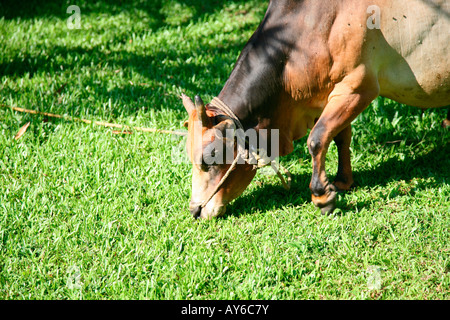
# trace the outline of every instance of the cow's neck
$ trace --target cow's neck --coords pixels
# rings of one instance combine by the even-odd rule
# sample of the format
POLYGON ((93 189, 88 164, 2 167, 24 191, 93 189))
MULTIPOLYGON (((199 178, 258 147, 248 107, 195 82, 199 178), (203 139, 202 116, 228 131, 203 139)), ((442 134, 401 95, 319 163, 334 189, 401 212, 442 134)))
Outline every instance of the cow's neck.
POLYGON ((292 45, 288 39, 288 35, 277 28, 270 25, 270 21, 276 21, 275 17, 266 15, 266 16, 241 53, 230 76, 218 97, 234 112, 239 119, 246 130, 250 128, 260 129, 269 128, 273 128, 272 123, 275 114, 279 112, 278 107, 283 85, 282 77, 284 68, 291 49, 292 45))
MULTIPOLYGON (((327 95, 330 90, 328 81, 324 75, 312 73, 315 69, 311 68, 308 72, 308 77, 299 81, 298 76, 304 73, 302 67, 307 68, 309 64, 325 66, 319 69, 326 75, 325 65, 329 64, 328 57, 314 58, 308 47, 299 48, 298 43, 309 43, 322 35, 313 30, 315 25, 309 25, 305 22, 299 27, 298 19, 292 19, 293 14, 287 14, 286 10, 294 10, 289 6, 293 4, 296 9, 304 15, 314 17, 314 21, 323 21, 320 9, 309 13, 310 9, 318 6, 305 7, 296 1, 280 0, 275 7, 271 1, 264 19, 243 50, 230 76, 218 97, 227 104, 240 120, 245 129, 253 128, 260 129, 280 129, 280 155, 289 154, 293 149, 293 140, 299 139, 307 133, 307 129, 313 127, 315 119, 319 116, 327 95), (296 60, 288 70, 287 64, 291 59, 296 60), (313 95, 320 98, 311 99, 313 95), (282 6, 280 1, 284 1, 282 6)), ((328 15, 328 19, 332 19, 332 15, 328 15)))
POLYGON ((274 16, 270 17, 266 16, 243 50, 230 76, 218 97, 232 110, 239 119, 246 130, 251 128, 260 129, 279 129, 280 143, 280 156, 292 152, 292 136, 288 129, 274 122, 278 114, 285 114, 280 103, 283 92, 283 79, 284 69, 292 47, 291 38, 286 31, 281 30, 276 26, 271 26, 267 19, 273 20, 274 16))
MULTIPOLYGON (((264 65, 259 68, 252 69, 248 74, 246 68, 234 69, 232 75, 219 95, 219 97, 234 113, 239 119, 245 130, 252 129, 278 129, 280 140, 280 155, 284 155, 292 152, 292 143, 293 139, 290 130, 287 126, 281 126, 278 120, 279 114, 286 114, 284 107, 280 102, 286 96, 281 87, 281 81, 271 81, 282 75, 281 70, 278 74, 277 70, 264 70, 264 65)), ((244 60, 240 63, 250 63, 244 60)), ((258 64, 258 62, 253 61, 252 63, 258 64)))

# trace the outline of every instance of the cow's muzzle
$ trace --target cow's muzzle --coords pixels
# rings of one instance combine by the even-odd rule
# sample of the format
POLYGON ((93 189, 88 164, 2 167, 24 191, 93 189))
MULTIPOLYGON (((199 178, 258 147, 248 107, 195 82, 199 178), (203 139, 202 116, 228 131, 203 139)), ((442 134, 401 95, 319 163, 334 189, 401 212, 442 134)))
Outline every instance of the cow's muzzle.
POLYGON ((196 206, 192 208, 190 208, 190 211, 194 218, 197 219, 201 216, 202 207, 199 205, 200 206, 196 206))
POLYGON ((189 209, 192 215, 195 219, 212 219, 218 217, 223 216, 226 211, 226 205, 215 205, 211 203, 204 207, 200 206, 202 205, 195 204, 191 204, 189 209))

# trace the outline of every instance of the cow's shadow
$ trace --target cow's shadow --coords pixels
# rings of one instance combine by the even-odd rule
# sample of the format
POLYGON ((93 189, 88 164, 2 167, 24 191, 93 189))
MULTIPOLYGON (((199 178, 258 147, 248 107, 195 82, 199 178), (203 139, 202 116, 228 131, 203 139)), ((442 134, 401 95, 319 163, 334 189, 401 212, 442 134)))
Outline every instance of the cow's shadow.
MULTIPOLYGON (((410 181, 416 178, 434 178, 432 179, 422 179, 407 193, 412 196, 418 191, 445 184, 450 183, 449 170, 449 164, 450 144, 443 142, 424 155, 418 156, 407 156, 402 160, 393 157, 381 163, 375 168, 354 170, 355 187, 350 192, 363 188, 384 187, 394 181, 410 181)), ((311 194, 308 187, 312 172, 301 174, 292 174, 292 190, 286 191, 279 183, 263 184, 253 192, 249 192, 234 201, 229 207, 225 217, 238 217, 256 212, 262 212, 279 209, 288 206, 297 206, 311 203, 311 194)), ((373 200, 347 200, 341 193, 338 197, 337 206, 340 210, 338 214, 344 214, 369 207, 373 200)), ((377 191, 377 196, 381 200, 392 199, 406 193, 394 190, 385 194, 377 191)), ((330 180, 334 177, 330 176, 330 180)))

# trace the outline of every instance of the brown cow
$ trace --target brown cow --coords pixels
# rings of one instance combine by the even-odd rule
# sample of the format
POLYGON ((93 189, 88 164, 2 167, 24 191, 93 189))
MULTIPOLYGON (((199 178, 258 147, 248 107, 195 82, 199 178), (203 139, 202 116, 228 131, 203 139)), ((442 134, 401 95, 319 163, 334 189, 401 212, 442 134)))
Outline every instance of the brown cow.
MULTIPOLYGON (((201 160, 209 144, 220 142, 217 133, 240 126, 245 130, 279 129, 279 154, 283 156, 293 151, 293 141, 302 137, 312 128, 307 143, 313 162, 313 171, 310 186, 313 202, 325 213, 334 210, 337 190, 349 190, 353 182, 350 160, 351 123, 379 94, 404 104, 425 108, 446 106, 450 104, 450 0, 322 0, 278 0, 270 1, 265 17, 243 50, 228 80, 216 100, 205 106, 198 96, 195 103, 183 95, 183 103, 189 114, 188 152, 193 164, 192 193, 190 209, 195 217, 210 218, 224 214, 227 204, 241 194, 256 174, 256 166, 249 163, 204 164, 201 160), (325 170, 326 153, 332 140, 337 144, 339 157, 338 172, 333 184, 328 181, 325 170), (198 119, 202 122, 201 130, 193 130, 198 119)), ((449 125, 450 113, 442 125, 449 125)), ((242 155, 235 149, 235 157, 242 155)))

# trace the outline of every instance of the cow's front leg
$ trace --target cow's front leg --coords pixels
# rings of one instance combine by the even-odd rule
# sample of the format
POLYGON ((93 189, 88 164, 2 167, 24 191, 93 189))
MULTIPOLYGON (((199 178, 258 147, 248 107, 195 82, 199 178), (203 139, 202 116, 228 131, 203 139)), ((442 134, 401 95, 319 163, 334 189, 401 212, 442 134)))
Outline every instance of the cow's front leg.
POLYGON ((349 76, 336 86, 331 94, 322 114, 316 123, 309 136, 308 141, 308 147, 313 161, 313 172, 310 187, 314 204, 321 209, 322 214, 330 213, 336 208, 336 187, 328 181, 326 174, 325 165, 326 153, 331 142, 335 137, 338 143, 340 163, 337 178, 339 188, 349 188, 352 182, 350 162, 350 153, 349 148, 351 136, 351 131, 350 123, 355 119, 357 115, 363 111, 378 94, 378 86, 375 79, 362 72, 349 76))

